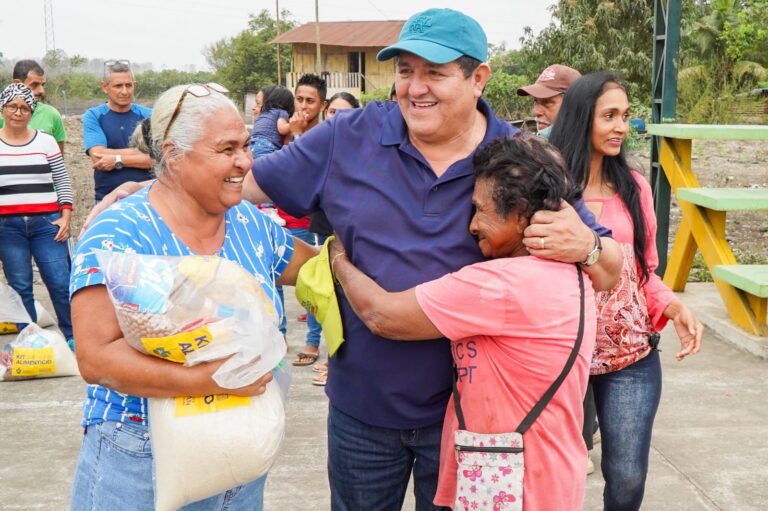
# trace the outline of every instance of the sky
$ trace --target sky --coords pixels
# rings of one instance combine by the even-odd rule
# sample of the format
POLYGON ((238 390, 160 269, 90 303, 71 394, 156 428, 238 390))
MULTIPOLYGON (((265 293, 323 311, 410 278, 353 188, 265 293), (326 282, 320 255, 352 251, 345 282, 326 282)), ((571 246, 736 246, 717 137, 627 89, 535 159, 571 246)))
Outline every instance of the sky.
MULTIPOLYGON (((208 70, 202 51, 205 46, 222 38, 234 36, 246 28, 250 13, 257 13, 266 8, 274 14, 277 1, 281 11, 288 10, 299 24, 315 21, 315 0, 52 0, 55 47, 72 56, 77 54, 89 58, 125 58, 137 63, 151 62, 156 70, 171 68, 186 70, 208 70)), ((433 7, 445 7, 460 10, 473 17, 483 26, 490 42, 496 44, 506 42, 508 48, 517 48, 524 27, 529 26, 538 32, 550 22, 549 0, 430 0, 318 0, 320 21, 378 20, 403 20, 420 11, 433 7)), ((41 58, 46 52, 44 0, 28 0, 15 8, 0 10, 0 50, 6 59, 41 58)))

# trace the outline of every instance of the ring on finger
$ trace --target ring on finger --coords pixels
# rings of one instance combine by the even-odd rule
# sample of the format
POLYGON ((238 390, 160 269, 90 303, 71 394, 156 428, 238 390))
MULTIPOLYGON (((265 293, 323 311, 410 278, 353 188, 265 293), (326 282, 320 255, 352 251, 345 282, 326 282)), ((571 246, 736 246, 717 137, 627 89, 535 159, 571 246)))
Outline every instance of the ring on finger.
POLYGON ((540 249, 544 249, 545 247, 545 242, 543 237, 540 237, 539 239, 540 245, 540 249))

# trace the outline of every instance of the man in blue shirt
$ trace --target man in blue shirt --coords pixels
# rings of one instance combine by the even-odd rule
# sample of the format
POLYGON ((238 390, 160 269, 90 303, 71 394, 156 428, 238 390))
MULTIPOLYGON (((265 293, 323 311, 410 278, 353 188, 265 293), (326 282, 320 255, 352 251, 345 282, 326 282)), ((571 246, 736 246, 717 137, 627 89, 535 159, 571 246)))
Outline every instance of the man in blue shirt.
POLYGON ((94 168, 95 198, 97 202, 121 184, 130 181, 143 181, 154 177, 151 158, 134 148, 129 148, 129 140, 136 126, 144 119, 150 117, 152 110, 132 102, 135 84, 129 62, 125 60, 110 60, 105 63, 105 74, 100 86, 108 98, 106 103, 94 107, 85 112, 83 119, 83 140, 85 152, 90 156, 94 168))
MULTIPOLYGON (((485 33, 475 20, 450 9, 429 9, 408 19, 398 42, 377 54, 380 61, 396 58, 396 102, 374 102, 319 125, 287 148, 255 161, 252 172, 246 177, 244 195, 258 203, 269 197, 295 216, 323 209, 341 239, 352 262, 388 291, 401 291, 483 259, 476 241, 468 231, 474 178, 472 158, 478 148, 498 137, 512 135, 516 130, 495 115, 481 96, 490 74, 485 33)), ((445 339, 414 343, 400 343, 374 336, 355 315, 341 289, 337 288, 346 341, 329 361, 328 465, 333 510, 400 509, 412 471, 417 510, 434 509, 442 422, 451 389, 452 363, 449 344, 445 339)), ((560 212, 539 212, 526 231, 526 245, 534 255, 564 261, 590 263, 586 268, 595 286, 604 289, 613 286, 623 260, 618 245, 607 237, 599 238, 584 222, 608 236, 580 202, 578 212, 566 204, 560 212)))

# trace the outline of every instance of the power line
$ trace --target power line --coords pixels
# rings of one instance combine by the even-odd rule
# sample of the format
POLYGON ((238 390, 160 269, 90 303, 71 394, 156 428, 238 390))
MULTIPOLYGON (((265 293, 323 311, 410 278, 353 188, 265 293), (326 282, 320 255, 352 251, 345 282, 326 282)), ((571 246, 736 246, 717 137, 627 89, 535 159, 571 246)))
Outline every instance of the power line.
POLYGON ((54 30, 54 22, 52 8, 52 0, 44 0, 44 11, 45 31, 46 53, 56 49, 54 30))

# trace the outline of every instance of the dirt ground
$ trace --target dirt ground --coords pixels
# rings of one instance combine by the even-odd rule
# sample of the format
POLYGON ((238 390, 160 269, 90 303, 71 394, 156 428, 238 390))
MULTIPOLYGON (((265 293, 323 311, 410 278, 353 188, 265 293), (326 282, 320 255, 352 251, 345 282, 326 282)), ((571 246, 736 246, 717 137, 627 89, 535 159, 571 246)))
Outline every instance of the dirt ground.
MULTIPOLYGON (((768 189, 768 146, 755 142, 723 141, 699 141, 694 143, 693 163, 701 186, 759 187, 768 189)), ((82 124, 79 116, 70 116, 64 120, 68 138, 65 149, 65 162, 72 177, 76 200, 73 222, 73 233, 78 232, 88 211, 93 203, 93 190, 92 167, 82 148, 82 124)), ((768 261, 768 215, 764 212, 732 212, 727 215, 727 236, 733 247, 748 256, 768 261)), ((633 152, 631 156, 644 170, 649 177, 649 149, 633 152)), ((671 207, 670 240, 674 237, 681 213, 674 200, 671 207)))

